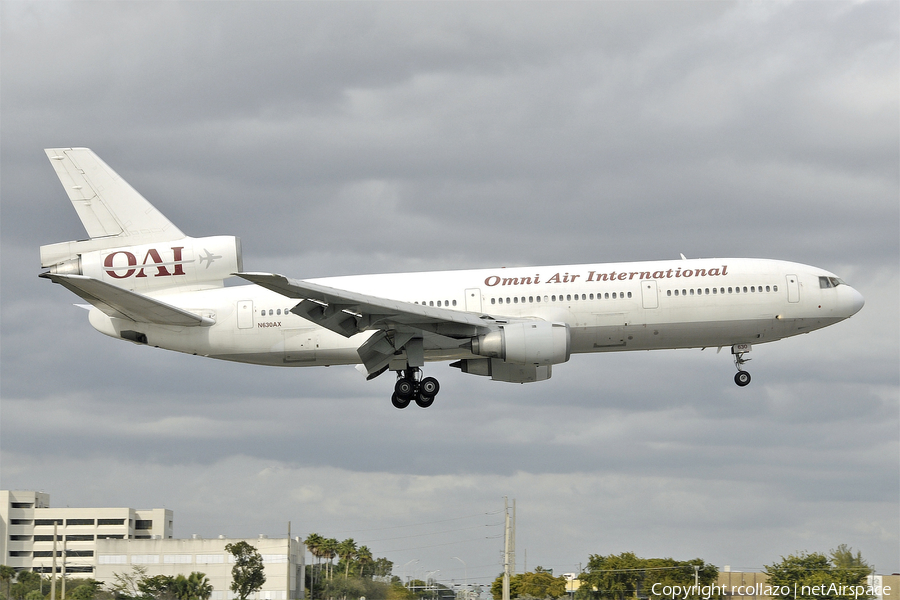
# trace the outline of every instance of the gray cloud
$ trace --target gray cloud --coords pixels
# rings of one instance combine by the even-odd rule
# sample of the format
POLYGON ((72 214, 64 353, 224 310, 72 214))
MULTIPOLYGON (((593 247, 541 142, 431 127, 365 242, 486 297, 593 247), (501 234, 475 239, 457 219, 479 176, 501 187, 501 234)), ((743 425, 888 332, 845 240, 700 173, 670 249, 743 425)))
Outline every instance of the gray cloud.
POLYGON ((283 534, 289 518, 296 532, 353 537, 393 560, 462 580, 457 555, 467 560, 470 578, 488 582, 497 574, 502 495, 518 498, 520 558, 527 547, 529 563, 570 573, 592 553, 634 552, 755 568, 797 550, 824 551, 847 542, 884 572, 898 571, 898 458, 900 179, 898 6, 894 3, 595 3, 591 4, 49 3, 5 2, 2 10, 0 180, 0 293, 3 486, 48 490, 54 505, 165 506, 174 509, 178 536, 283 534), (810 263, 835 271, 865 294, 867 307, 847 323, 754 350, 753 385, 738 390, 731 381, 731 356, 716 349, 575 357, 540 385, 514 386, 467 377, 444 365, 429 366, 445 389, 429 411, 392 409, 388 376, 366 383, 354 369, 275 369, 223 363, 115 342, 93 332, 73 295, 38 278, 37 246, 85 235, 41 148, 88 145, 189 235, 241 235, 246 267, 304 277, 359 273, 706 256, 762 256, 810 263))

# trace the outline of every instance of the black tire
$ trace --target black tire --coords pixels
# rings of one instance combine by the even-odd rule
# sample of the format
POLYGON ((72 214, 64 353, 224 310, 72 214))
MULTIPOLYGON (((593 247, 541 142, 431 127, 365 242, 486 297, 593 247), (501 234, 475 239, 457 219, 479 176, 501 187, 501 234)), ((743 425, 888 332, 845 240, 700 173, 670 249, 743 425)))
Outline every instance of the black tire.
POLYGON ((751 380, 751 377, 749 373, 745 371, 740 371, 735 375, 734 380, 738 386, 743 387, 749 384, 751 380))
POLYGON ((419 389, 422 395, 433 397, 437 395, 440 389, 440 385, 437 379, 430 377, 425 377, 420 383, 419 389))
POLYGON ((434 400, 434 396, 430 396, 423 394, 419 394, 416 399, 416 403, 419 407, 424 408, 428 408, 433 404, 434 400))
POLYGON ((404 409, 409 405, 411 400, 408 398, 400 398, 396 393, 392 395, 391 401, 394 407, 400 409, 404 409))
POLYGON ((402 378, 397 380, 395 387, 395 394, 401 398, 411 399, 415 391, 415 385, 410 379, 402 378))

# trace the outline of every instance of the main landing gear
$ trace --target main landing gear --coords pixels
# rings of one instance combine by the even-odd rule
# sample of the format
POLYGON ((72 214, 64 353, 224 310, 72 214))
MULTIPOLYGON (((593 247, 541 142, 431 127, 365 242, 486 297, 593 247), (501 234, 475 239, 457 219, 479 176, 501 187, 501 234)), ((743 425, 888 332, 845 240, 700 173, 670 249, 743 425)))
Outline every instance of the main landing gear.
POLYGON ((431 406, 440 389, 439 381, 432 377, 422 377, 421 370, 417 367, 412 367, 397 372, 397 380, 391 400, 393 405, 399 409, 406 408, 413 400, 421 409, 431 406))
POLYGON ((749 373, 743 370, 743 365, 752 359, 744 358, 744 355, 751 350, 751 344, 737 344, 732 346, 732 353, 734 357, 734 361, 738 372, 734 375, 734 380, 737 385, 741 387, 747 386, 751 382, 751 377, 749 373))

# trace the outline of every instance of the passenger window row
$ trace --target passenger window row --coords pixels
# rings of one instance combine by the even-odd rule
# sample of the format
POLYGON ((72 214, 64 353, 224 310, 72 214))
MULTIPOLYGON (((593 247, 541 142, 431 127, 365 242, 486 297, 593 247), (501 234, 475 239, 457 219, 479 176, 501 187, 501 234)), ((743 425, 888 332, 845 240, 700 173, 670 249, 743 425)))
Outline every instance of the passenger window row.
POLYGON ((282 309, 260 309, 260 315, 261 317, 277 315, 286 315, 290 313, 290 311, 288 308, 284 308, 282 313, 282 309))
MULTIPOLYGON (((553 302, 595 300, 595 294, 577 294, 533 296, 511 297, 491 297, 491 304, 507 304, 553 302)), ((606 293, 596 293, 596 300, 611 299, 619 299, 632 298, 632 292, 608 292, 606 293)))
MULTIPOLYGON (((431 301, 424 301, 420 302, 416 301, 414 303, 418 305, 428 306, 435 307, 433 306, 442 307, 447 307, 451 306, 451 301, 447 300, 442 301, 437 299, 436 304, 433 300, 431 301)), ((457 301, 452 299, 452 306, 457 306, 457 301)))
POLYGON ((738 286, 732 287, 710 288, 684 289, 675 289, 673 295, 673 290, 667 290, 667 296, 680 296, 709 295, 726 294, 773 292, 778 292, 778 285, 768 286, 759 286, 744 286, 742 287, 738 286))

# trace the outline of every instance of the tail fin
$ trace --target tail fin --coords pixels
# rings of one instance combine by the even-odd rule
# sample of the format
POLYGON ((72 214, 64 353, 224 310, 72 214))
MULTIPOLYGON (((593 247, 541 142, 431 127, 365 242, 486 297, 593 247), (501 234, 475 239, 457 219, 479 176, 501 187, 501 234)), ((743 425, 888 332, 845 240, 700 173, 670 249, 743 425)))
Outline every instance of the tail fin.
POLYGON ((92 150, 85 148, 45 149, 48 157, 88 234, 90 240, 54 244, 41 247, 41 265, 47 267, 73 258, 83 252, 123 246, 172 241, 184 238, 185 234, 172 223, 107 165, 92 150))
POLYGON ((49 269, 47 276, 53 281, 63 284, 86 298, 94 291, 121 288, 141 293, 173 288, 205 289, 224 285, 224 280, 243 270, 239 238, 232 236, 189 238, 92 152, 87 148, 46 149, 48 156, 90 238, 41 246, 41 266, 49 269), (78 277, 87 277, 100 283, 95 284, 73 283, 81 281, 78 277))

